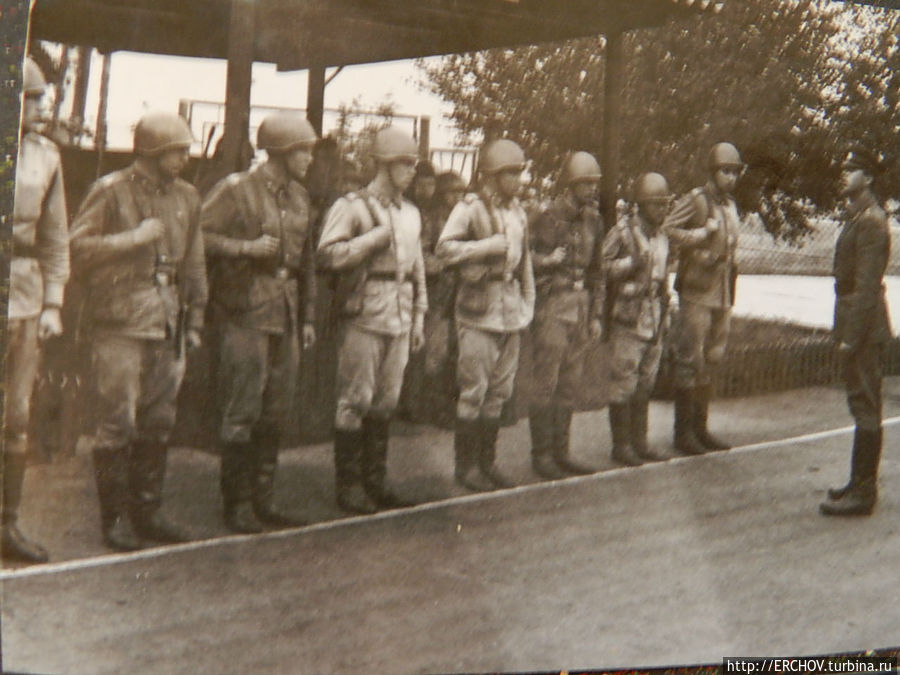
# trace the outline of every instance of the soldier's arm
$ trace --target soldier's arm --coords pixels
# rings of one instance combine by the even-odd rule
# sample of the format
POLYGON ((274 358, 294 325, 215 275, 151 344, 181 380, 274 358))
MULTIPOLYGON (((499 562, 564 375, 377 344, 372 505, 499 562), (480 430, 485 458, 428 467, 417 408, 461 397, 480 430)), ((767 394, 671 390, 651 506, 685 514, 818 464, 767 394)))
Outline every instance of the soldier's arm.
POLYGON ((234 195, 233 187, 235 183, 235 177, 229 176, 218 182, 203 201, 200 213, 200 226, 203 232, 205 251, 212 255, 226 257, 239 257, 245 254, 245 247, 248 240, 227 236, 232 224, 239 211, 234 195))
POLYGON ((336 201, 327 214, 317 250, 317 262, 327 269, 338 271, 355 268, 364 262, 374 253, 391 245, 391 231, 389 225, 377 225, 357 236, 358 224, 363 217, 358 208, 367 208, 361 204, 357 209, 356 205, 345 197, 336 201))
POLYGON ((890 249, 890 235, 886 224, 875 215, 867 213, 862 216, 857 224, 858 232, 855 267, 854 290, 846 300, 849 309, 846 321, 847 331, 844 336, 844 342, 852 348, 857 348, 865 337, 866 326, 870 323, 868 319, 876 308, 882 297, 883 273, 886 267, 890 249))
POLYGON ((523 297, 531 314, 528 321, 533 317, 536 295, 533 265, 527 229, 526 230, 526 238, 523 247, 523 258, 522 263, 523 267, 522 280, 521 279, 523 297))
POLYGON ((193 239, 188 258, 185 262, 185 300, 188 308, 187 327, 198 330, 202 329, 203 324, 204 312, 208 297, 208 288, 205 261, 204 236, 198 224, 201 209, 199 196, 193 194, 190 207, 191 217, 189 222, 194 224, 193 231, 193 239))
POLYGON ((413 267, 413 275, 415 292, 414 307, 414 325, 421 327, 424 323, 424 316, 428 309, 428 303, 426 283, 426 274, 424 258, 420 240, 420 245, 417 249, 416 256, 413 267))
POLYGON ((624 231, 622 227, 616 226, 609 231, 603 241, 601 252, 602 265, 606 277, 615 280, 621 279, 630 273, 634 267, 634 262, 631 258, 630 252, 624 240, 624 231))
POLYGON ((676 247, 689 248, 703 243, 707 239, 709 232, 704 228, 705 223, 699 222, 700 218, 698 201, 700 197, 692 192, 686 195, 679 200, 665 219, 661 229, 668 236, 671 243, 676 247))
POLYGON ((315 263, 315 253, 312 226, 312 220, 310 220, 308 233, 305 241, 302 255, 304 296, 303 319, 304 323, 313 324, 316 319, 315 312, 317 293, 317 285, 315 263))
POLYGON ((54 154, 54 167, 52 180, 44 201, 40 218, 37 224, 36 237, 36 248, 44 285, 44 306, 53 307, 60 307, 63 301, 64 287, 68 279, 70 270, 68 220, 64 193, 63 178, 58 154, 54 154))
POLYGON ((111 189, 110 190, 102 179, 92 186, 84 200, 72 224, 70 235, 70 243, 72 259, 80 269, 88 269, 94 265, 101 264, 118 255, 141 245, 134 229, 112 234, 104 234, 107 224, 115 218, 115 204, 111 189))
POLYGON ((497 253, 492 247, 491 238, 477 239, 472 239, 472 220, 477 217, 473 204, 461 202, 454 207, 440 235, 436 249, 437 255, 443 260, 445 264, 452 265, 469 262, 479 262, 497 253))
POLYGON ((562 261, 553 254, 555 247, 552 238, 552 232, 556 218, 551 210, 545 210, 535 219, 532 229, 531 258, 534 271, 541 271, 561 266, 562 261))

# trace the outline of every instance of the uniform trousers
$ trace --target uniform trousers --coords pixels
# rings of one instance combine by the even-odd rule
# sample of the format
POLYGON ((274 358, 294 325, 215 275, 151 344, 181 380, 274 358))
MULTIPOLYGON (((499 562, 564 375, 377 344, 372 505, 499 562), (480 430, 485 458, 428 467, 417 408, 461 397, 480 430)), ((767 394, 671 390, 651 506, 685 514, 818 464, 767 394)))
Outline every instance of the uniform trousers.
POLYGON ((876 344, 864 344, 846 356, 843 366, 843 373, 849 410, 859 428, 871 431, 881 430, 882 418, 882 398, 883 344, 876 344))
POLYGON ((4 412, 6 440, 10 441, 5 444, 7 451, 26 452, 25 442, 29 423, 31 397, 39 366, 40 352, 37 335, 38 317, 19 319, 9 319, 7 331, 4 412))
POLYGON ((710 384, 712 380, 711 370, 723 361, 730 329, 731 308, 722 308, 710 307, 681 299, 679 303, 678 329, 675 347, 675 382, 677 388, 691 388, 710 384))
POLYGON ((615 325, 610 336, 612 355, 610 370, 609 397, 610 402, 619 404, 628 403, 637 393, 648 397, 653 389, 658 373, 662 351, 661 339, 652 340, 639 337, 632 330, 615 325))
POLYGON ((589 342, 587 327, 583 321, 578 322, 564 321, 552 316, 537 318, 533 328, 533 381, 532 404, 537 407, 545 407, 555 405, 570 410, 577 407, 589 342))
POLYGON ((457 414, 459 419, 472 420, 481 418, 496 419, 500 417, 504 403, 511 398, 519 360, 520 332, 490 332, 459 324, 457 328, 459 354, 457 372, 459 391, 457 414))

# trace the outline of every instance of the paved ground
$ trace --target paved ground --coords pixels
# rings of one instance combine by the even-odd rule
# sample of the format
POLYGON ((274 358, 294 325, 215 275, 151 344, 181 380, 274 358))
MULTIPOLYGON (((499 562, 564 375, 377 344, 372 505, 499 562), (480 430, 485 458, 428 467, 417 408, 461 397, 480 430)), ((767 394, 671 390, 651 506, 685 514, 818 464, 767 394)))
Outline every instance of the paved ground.
MULTIPOLYGON (((528 469, 526 423, 502 432, 501 466, 524 485, 488 495, 462 496, 452 485, 451 435, 425 428, 401 428, 392 450, 391 471, 400 489, 421 499, 437 500, 409 511, 346 520, 334 509, 328 446, 315 446, 285 453, 279 498, 284 506, 303 510, 319 523, 306 529, 251 537, 226 537, 127 555, 103 555, 86 457, 31 468, 23 526, 52 548, 54 565, 3 572, 3 653, 6 669, 39 673, 172 672, 424 673, 677 664, 718 661, 724 655, 808 654, 900 645, 900 609, 897 605, 900 497, 888 487, 900 483, 900 423, 888 426, 882 468, 882 499, 874 517, 860 520, 826 520, 815 513, 825 487, 845 478, 849 432, 824 433, 782 443, 770 441, 849 425, 840 390, 812 389, 716 403, 713 419, 736 443, 761 445, 633 469, 611 469, 604 412, 576 416, 574 442, 577 455, 604 470, 588 477, 538 485, 528 469)), ((166 511, 204 537, 221 536, 215 457, 181 449, 172 454, 166 511)), ((652 441, 665 447, 671 426, 671 405, 659 404, 652 409, 652 441)), ((900 415, 900 378, 888 381, 887 416, 900 415)))

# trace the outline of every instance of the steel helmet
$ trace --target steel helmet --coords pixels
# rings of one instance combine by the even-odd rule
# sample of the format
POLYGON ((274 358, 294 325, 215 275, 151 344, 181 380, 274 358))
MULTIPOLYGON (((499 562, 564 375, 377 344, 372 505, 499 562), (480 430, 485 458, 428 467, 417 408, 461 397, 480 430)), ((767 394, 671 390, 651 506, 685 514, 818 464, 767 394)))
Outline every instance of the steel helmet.
POLYGON ((156 156, 172 149, 189 147, 194 140, 190 129, 187 123, 183 118, 176 114, 164 112, 152 112, 143 116, 137 123, 134 133, 134 151, 138 154, 148 156, 156 156))
POLYGON ((317 139, 317 135, 313 127, 303 114, 296 112, 285 112, 272 113, 264 118, 257 131, 257 143, 258 147, 270 153, 284 153, 302 146, 307 146, 311 148, 317 139))
POLYGON ((46 80, 40 68, 30 56, 25 58, 23 72, 23 92, 26 96, 31 95, 39 96, 44 94, 47 86, 46 80))
POLYGON ((634 187, 634 201, 639 204, 667 202, 671 200, 672 196, 667 180, 659 173, 650 172, 641 175, 636 181, 634 187))
POLYGON ((732 167, 742 169, 744 165, 739 152, 733 144, 725 142, 714 144, 710 151, 708 161, 708 168, 712 171, 724 167, 732 167))
POLYGON ((593 155, 587 152, 581 151, 570 154, 565 163, 562 171, 561 180, 564 185, 568 185, 576 182, 587 181, 595 182, 601 180, 601 172, 599 164, 593 155))
POLYGON ((418 161, 418 147, 412 136, 396 127, 388 127, 378 131, 375 137, 372 152, 374 158, 378 161, 387 163, 400 160, 418 161))
POLYGON ((483 147, 480 154, 479 167, 480 171, 485 174, 493 174, 505 170, 525 170, 525 155, 520 146, 511 140, 501 139, 490 142, 483 147))

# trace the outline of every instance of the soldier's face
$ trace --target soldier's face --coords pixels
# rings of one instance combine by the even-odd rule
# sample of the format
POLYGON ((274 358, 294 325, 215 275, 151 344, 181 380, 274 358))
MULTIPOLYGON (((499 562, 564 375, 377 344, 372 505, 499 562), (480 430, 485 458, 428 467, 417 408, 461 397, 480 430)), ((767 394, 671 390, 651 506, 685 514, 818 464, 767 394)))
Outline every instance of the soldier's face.
POLYGON ((415 197, 417 202, 422 203, 427 202, 433 198, 436 187, 436 180, 434 177, 426 176, 421 176, 415 179, 415 197))
POLYGON ((157 163, 160 173, 164 178, 171 179, 177 178, 186 166, 189 158, 189 147, 180 147, 167 150, 158 157, 157 163))
POLYGON ((666 201, 648 201, 640 205, 640 210, 646 221, 651 225, 655 227, 660 227, 669 211, 669 203, 666 201))
POLYGON ((388 166, 388 173, 392 184, 395 190, 402 193, 410 186, 415 175, 415 166, 416 162, 413 160, 397 160, 392 162, 388 166))
POLYGON ((853 169, 851 170, 845 169, 842 171, 841 184, 841 191, 844 196, 852 197, 868 187, 873 180, 861 169, 853 169))
POLYGON ((502 197, 509 199, 516 196, 520 192, 522 184, 521 177, 523 172, 518 169, 509 169, 501 171, 497 174, 497 188, 502 197))
POLYGON ((23 98, 23 112, 22 123, 23 127, 26 131, 30 131, 36 129, 41 119, 42 113, 42 109, 43 95, 39 94, 26 94, 23 98))
POLYGON ((576 199, 582 202, 586 202, 595 199, 597 191, 597 183, 593 181, 582 181, 574 183, 571 187, 571 190, 576 199))
POLYGON ((739 167, 724 166, 716 169, 714 173, 714 178, 716 185, 721 192, 728 194, 733 192, 741 172, 739 167))
POLYGON ((312 153, 310 147, 299 147, 284 153, 284 160, 285 168, 289 176, 296 181, 300 182, 304 180, 312 160, 312 153))

